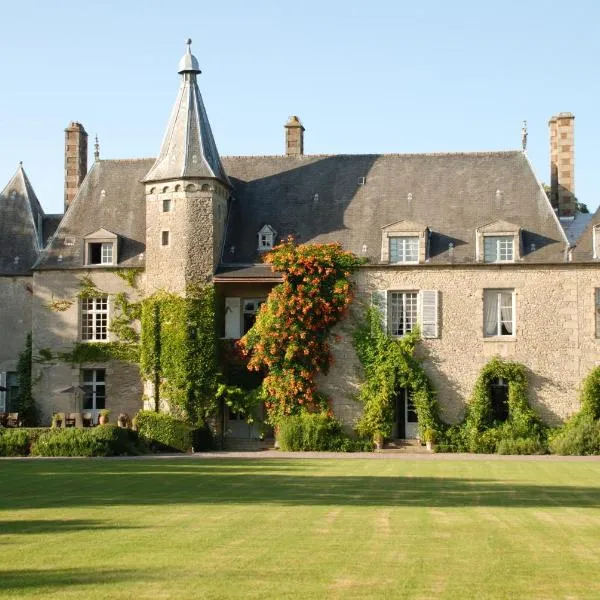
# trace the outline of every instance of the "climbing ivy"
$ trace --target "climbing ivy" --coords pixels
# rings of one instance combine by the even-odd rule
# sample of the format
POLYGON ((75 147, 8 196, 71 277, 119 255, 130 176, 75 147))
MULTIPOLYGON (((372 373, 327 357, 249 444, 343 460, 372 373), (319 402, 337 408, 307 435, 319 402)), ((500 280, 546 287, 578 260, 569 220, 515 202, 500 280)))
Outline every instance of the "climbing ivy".
POLYGON ((366 318, 356 326, 354 334, 354 345, 365 372, 365 380, 359 392, 359 398, 364 404, 363 414, 357 425, 358 434, 368 437, 379 436, 388 437, 392 435, 393 413, 393 401, 400 389, 405 388, 411 391, 417 414, 420 434, 422 438, 427 430, 428 435, 443 429, 438 412, 438 406, 434 390, 420 362, 414 355, 416 345, 419 338, 419 331, 416 329, 399 339, 391 338, 384 329, 380 312, 374 307, 369 307, 366 311, 366 318))
POLYGON ((125 281, 129 286, 133 288, 137 288, 137 279, 142 270, 139 268, 123 268, 115 270, 115 274, 125 281))
POLYGON ((546 428, 529 405, 527 379, 525 367, 517 362, 505 361, 497 356, 487 363, 481 370, 474 387, 467 411, 466 419, 461 427, 463 439, 467 449, 472 452, 495 452, 502 439, 514 439, 545 438, 546 428), (508 420, 502 424, 493 420, 491 397, 491 387, 495 380, 502 378, 508 385, 508 420))
POLYGON ((77 296, 79 299, 92 298, 104 295, 96 286, 93 280, 88 276, 83 276, 80 281, 79 288, 80 288, 77 296))
MULTIPOLYGON (((156 383, 160 382, 160 390, 154 390, 164 396, 172 410, 178 411, 193 423, 201 422, 216 409, 215 395, 217 383, 217 337, 215 321, 215 295, 213 286, 189 289, 184 297, 162 291, 142 301, 141 312, 142 336, 140 357, 142 374, 156 383)), ((156 394, 155 399, 156 408, 159 398, 156 394)))

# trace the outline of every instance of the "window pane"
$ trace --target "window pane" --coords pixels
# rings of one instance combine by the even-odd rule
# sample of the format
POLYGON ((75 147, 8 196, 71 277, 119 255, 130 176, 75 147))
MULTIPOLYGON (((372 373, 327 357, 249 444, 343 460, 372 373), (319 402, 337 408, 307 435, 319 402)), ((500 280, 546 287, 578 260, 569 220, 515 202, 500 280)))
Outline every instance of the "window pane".
POLYGON ((484 237, 484 262, 495 262, 498 260, 497 255, 497 251, 496 238, 488 237, 484 237))
POLYGON ((171 200, 169 199, 163 199, 162 206, 163 213, 164 212, 170 212, 171 210, 171 200))
POLYGON ((486 337, 499 336, 510 336, 514 334, 513 297, 513 290, 484 290, 484 334, 486 337))
POLYGON ((108 296, 93 298, 85 298, 81 300, 81 338, 83 341, 108 340, 108 296))
POLYGON ((112 264, 113 260, 113 243, 102 243, 102 253, 101 260, 102 264, 112 264))
POLYGON ((514 258, 514 236, 484 236, 484 261, 487 262, 512 261, 514 258))

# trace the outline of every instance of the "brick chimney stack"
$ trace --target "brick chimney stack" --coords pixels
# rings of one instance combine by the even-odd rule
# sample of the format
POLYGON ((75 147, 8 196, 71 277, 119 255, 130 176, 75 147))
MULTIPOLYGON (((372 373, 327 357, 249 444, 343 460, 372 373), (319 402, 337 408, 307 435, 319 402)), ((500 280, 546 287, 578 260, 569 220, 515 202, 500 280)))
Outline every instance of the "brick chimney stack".
POLYGON ((286 132, 286 155, 291 156, 299 156, 304 154, 304 133, 305 129, 297 116, 291 116, 285 126, 286 132))
POLYGON ((550 140, 551 186, 551 205, 560 217, 570 217, 575 216, 576 208, 574 169, 574 114, 563 111, 549 120, 550 140))
POLYGON ((75 122, 71 122, 69 126, 65 129, 65 178, 64 199, 65 211, 67 210, 84 178, 87 173, 87 141, 88 135, 82 124, 75 122))

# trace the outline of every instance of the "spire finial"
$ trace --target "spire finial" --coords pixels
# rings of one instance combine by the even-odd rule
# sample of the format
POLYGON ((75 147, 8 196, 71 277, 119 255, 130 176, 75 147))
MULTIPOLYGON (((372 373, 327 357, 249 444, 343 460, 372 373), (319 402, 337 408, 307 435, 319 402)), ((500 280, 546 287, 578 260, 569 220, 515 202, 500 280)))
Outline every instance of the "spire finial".
POLYGON ((97 133, 95 137, 94 152, 94 160, 97 161, 99 160, 100 156, 99 143, 98 136, 97 133))
POLYGON ((187 38, 186 42, 187 46, 187 52, 191 54, 191 48, 192 40, 191 38, 187 38))
POLYGON ((23 163, 23 161, 19 161, 19 165, 22 169, 23 163))
POLYGON ((199 68, 197 58, 191 53, 191 49, 192 39, 187 37, 186 43, 187 47, 187 51, 181 59, 179 65, 178 72, 181 74, 188 72, 199 74, 201 72, 199 68))
POLYGON ((525 151, 527 146, 528 130, 527 132, 527 122, 525 119, 522 123, 522 131, 521 129, 522 137, 522 147, 523 151, 525 151))

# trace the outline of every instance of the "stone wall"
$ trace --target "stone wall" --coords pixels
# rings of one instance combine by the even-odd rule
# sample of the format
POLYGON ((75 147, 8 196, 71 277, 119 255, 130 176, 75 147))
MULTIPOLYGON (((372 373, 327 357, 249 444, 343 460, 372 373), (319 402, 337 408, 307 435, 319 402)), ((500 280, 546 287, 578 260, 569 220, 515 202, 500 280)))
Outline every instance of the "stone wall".
POLYGON ((537 267, 521 265, 496 266, 401 268, 363 268, 357 275, 359 293, 350 316, 338 327, 342 342, 333 345, 334 364, 329 376, 322 378, 320 388, 333 399, 335 415, 347 423, 353 423, 360 414, 362 408, 355 400, 362 373, 352 345, 353 321, 362 317, 362 306, 369 302, 371 290, 389 290, 406 291, 439 290, 439 338, 423 340, 419 348, 419 354, 438 394, 444 420, 453 423, 462 418, 475 381, 482 366, 495 356, 523 363, 528 369, 531 405, 547 423, 558 423, 579 409, 579 390, 582 380, 593 366, 600 363, 600 340, 595 337, 594 287, 600 287, 600 273, 597 268, 571 265, 537 267), (516 335, 512 338, 485 338, 483 334, 483 289, 514 289, 516 296, 516 335))
POLYGON ((1 334, 0 355, 0 371, 15 371, 19 354, 25 349, 26 337, 31 330, 32 289, 33 277, 29 276, 7 277, 0 277, 0 330, 1 334))
MULTIPOLYGON (((80 341, 80 306, 77 298, 82 277, 87 276, 92 279, 99 290, 109 295, 110 319, 115 313, 114 303, 111 297, 120 292, 125 292, 133 302, 138 299, 137 292, 115 273, 105 269, 88 269, 64 271, 42 271, 34 273, 34 290, 32 316, 34 362, 33 366, 34 396, 42 414, 43 424, 49 424, 53 412, 81 409, 81 398, 74 394, 59 393, 67 387, 82 385, 81 369, 106 369, 106 403, 115 420, 119 412, 126 412, 132 417, 142 406, 142 387, 138 366, 120 361, 111 361, 95 363, 70 364, 60 360, 39 361, 44 349, 50 350, 54 354, 70 350, 76 342, 80 341), (73 300, 72 304, 64 311, 52 310, 49 305, 58 300, 73 300)), ((109 341, 116 341, 113 334, 109 333, 109 341)), ((143 286, 143 277, 139 284, 143 286)))

